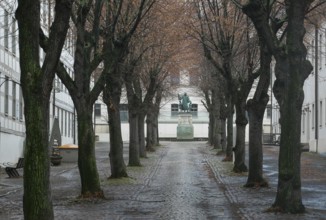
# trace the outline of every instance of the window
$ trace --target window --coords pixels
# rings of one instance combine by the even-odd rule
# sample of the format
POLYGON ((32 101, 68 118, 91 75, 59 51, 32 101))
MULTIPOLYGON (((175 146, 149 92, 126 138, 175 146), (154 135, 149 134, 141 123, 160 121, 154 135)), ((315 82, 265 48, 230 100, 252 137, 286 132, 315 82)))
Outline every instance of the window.
POLYGON ((19 92, 20 90, 19 95, 19 119, 22 120, 23 120, 23 99, 22 90, 19 86, 19 92))
POLYGON ((193 116, 197 116, 198 112, 198 104, 192 104, 191 109, 191 111, 193 116))
POLYGON ((306 114, 304 110, 302 112, 302 133, 305 133, 305 114, 306 114))
POLYGON ((12 34, 11 38, 12 42, 11 41, 12 47, 12 53, 15 57, 16 53, 16 21, 17 20, 13 19, 12 24, 12 31, 11 35, 12 34))
POLYGON ((173 85, 179 85, 180 83, 180 75, 178 74, 174 74, 170 76, 172 86, 173 85))
POLYGON ((64 129, 63 125, 64 121, 63 113, 63 109, 58 109, 58 117, 59 117, 61 122, 60 133, 63 134, 63 127, 64 129))
POLYGON ((315 126, 315 107, 313 103, 312 105, 312 126, 313 130, 315 126))
POLYGON ((322 68, 322 47, 323 43, 322 38, 323 40, 322 35, 323 34, 320 34, 319 41, 319 46, 318 44, 319 52, 319 58, 318 56, 319 62, 319 68, 322 68))
POLYGON ((101 104, 97 103, 95 103, 94 109, 94 113, 96 117, 100 117, 101 115, 101 104))
POLYGON ((179 108, 179 104, 174 103, 172 104, 171 105, 171 116, 176 116, 178 113, 179 108))
POLYGON ((67 136, 67 129, 68 131, 67 124, 68 119, 67 115, 67 111, 63 112, 65 113, 64 116, 65 116, 64 119, 65 123, 65 127, 64 132, 65 136, 67 136))
POLYGON ((72 113, 68 112, 68 118, 67 119, 68 123, 68 127, 67 134, 68 132, 67 136, 70 137, 71 131, 71 114, 72 113))
POLYGON ((4 105, 5 109, 4 108, 5 115, 8 115, 9 109, 9 77, 7 76, 5 76, 5 101, 4 105))
POLYGON ((12 87, 12 117, 15 118, 16 118, 16 84, 17 83, 13 82, 12 87))
POLYGON ((126 104, 120 104, 120 116, 121 122, 127 122, 129 121, 128 110, 128 105, 126 104))
POLYGON ((267 105, 266 110, 266 117, 270 119, 271 118, 272 110, 271 105, 267 105))
POLYGON ((323 122, 322 124, 323 120, 323 104, 321 100, 320 103, 320 109, 319 116, 320 114, 319 122, 319 126, 322 127, 323 122))
POLYGON ((6 50, 8 50, 9 44, 9 15, 8 11, 5 10, 4 23, 4 46, 6 50))

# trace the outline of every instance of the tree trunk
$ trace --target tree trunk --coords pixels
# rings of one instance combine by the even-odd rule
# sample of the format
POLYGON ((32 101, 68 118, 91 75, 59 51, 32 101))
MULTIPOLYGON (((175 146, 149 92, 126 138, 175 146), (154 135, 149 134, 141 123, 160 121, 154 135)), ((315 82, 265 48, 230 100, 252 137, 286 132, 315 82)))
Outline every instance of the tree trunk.
POLYGON ((24 111, 26 131, 26 145, 24 155, 24 190, 23 201, 24 219, 29 220, 39 219, 40 220, 53 220, 54 216, 51 196, 50 179, 50 167, 48 143, 49 137, 49 100, 52 88, 52 84, 55 74, 55 70, 57 66, 64 43, 65 38, 71 13, 72 1, 57 1, 55 8, 56 15, 52 24, 47 47, 48 53, 46 54, 42 68, 40 66, 39 47, 40 49, 40 38, 39 34, 40 28, 40 1, 19 1, 16 16, 18 22, 19 32, 19 42, 20 64, 21 75, 20 77, 22 92, 24 99, 24 111))
POLYGON ((220 98, 219 98, 217 89, 213 89, 215 90, 212 90, 212 108, 214 120, 213 129, 213 141, 214 149, 221 149, 221 144, 220 125, 220 98))
POLYGON ((155 111, 153 123, 153 144, 154 146, 158 146, 159 144, 158 128, 158 115, 155 111))
POLYGON ((222 160, 225 161, 232 161, 233 159, 233 112, 230 112, 227 118, 227 140, 226 153, 226 157, 222 160))
POLYGON ((131 112, 129 108, 129 130, 130 134, 129 147, 129 166, 138 166, 142 165, 140 164, 139 145, 139 133, 138 128, 139 128, 138 124, 139 120, 138 115, 139 114, 131 112))
POLYGON ((146 145, 146 150, 149 151, 154 151, 153 139, 154 137, 153 131, 154 131, 153 127, 154 127, 153 125, 154 121, 153 121, 154 119, 153 114, 152 112, 147 114, 146 122, 147 126, 147 130, 146 145))
POLYGON ((272 210, 294 213, 303 213, 305 209, 302 203, 301 192, 300 162, 301 154, 300 136, 301 130, 301 110, 304 97, 303 86, 304 82, 313 69, 311 63, 306 60, 307 51, 303 43, 305 32, 304 24, 305 14, 310 10, 307 10, 312 2, 311 0, 297 1, 286 1, 287 25, 286 38, 285 45, 278 42, 276 36, 271 33, 270 22, 266 19, 270 16, 261 3, 257 5, 257 2, 252 0, 243 7, 243 11, 249 16, 254 23, 259 36, 263 38, 276 59, 275 72, 276 80, 273 87, 274 94, 280 106, 280 114, 281 134, 279 160, 279 173, 277 194, 276 199, 272 207, 272 210))
POLYGON ((242 100, 236 103, 236 144, 234 148, 234 150, 235 158, 233 171, 238 173, 243 172, 247 172, 248 170, 246 165, 245 164, 245 131, 247 123, 248 123, 245 114, 245 109, 244 111, 245 102, 244 104, 242 100))
POLYGON ((26 145, 24 159, 24 194, 23 198, 24 210, 24 219, 39 219, 43 220, 48 219, 54 219, 52 205, 50 184, 49 179, 50 167, 48 145, 48 128, 49 107, 48 100, 44 101, 45 98, 32 87, 27 87, 23 86, 24 94, 24 107, 26 126, 26 145))
POLYGON ((139 146, 140 156, 141 158, 145 158, 147 157, 145 141, 145 125, 144 127, 145 121, 145 116, 143 114, 139 114, 138 130, 139 134, 139 146))
POLYGON ((110 143, 110 153, 109 153, 111 172, 111 178, 116 178, 127 177, 126 166, 123 157, 123 145, 121 129, 120 108, 121 84, 120 77, 115 75, 117 73, 110 73, 108 77, 107 85, 103 92, 104 94, 103 99, 106 105, 107 105, 109 121, 110 143))
POLYGON ((77 117, 78 121, 78 142, 79 146, 78 153, 78 164, 81 180, 81 196, 85 198, 92 197, 104 197, 103 191, 101 190, 100 183, 95 157, 95 138, 93 126, 92 121, 92 106, 87 107, 83 106, 76 106, 77 117))
POLYGON ((49 101, 50 93, 44 94, 42 83, 42 72, 39 63, 39 44, 38 40, 39 22, 39 16, 40 10, 38 1, 32 1, 28 2, 22 1, 19 4, 16 14, 18 19, 19 31, 20 54, 21 58, 20 62, 21 72, 21 83, 24 100, 24 111, 26 131, 26 145, 24 155, 24 192, 23 199, 24 219, 29 220, 37 219, 44 220, 48 219, 53 220, 54 216, 51 197, 51 191, 49 178, 50 172, 50 167, 48 146, 49 130, 49 101), (36 19, 31 16, 25 17, 27 10, 34 15, 36 19))
POLYGON ((163 91, 161 87, 160 86, 157 90, 154 104, 153 119, 153 128, 154 126, 153 133, 153 142, 154 146, 159 146, 159 124, 158 117, 159 119, 160 106, 162 98, 162 95, 163 91))
POLYGON ((213 142, 214 125, 213 127, 214 123, 214 117, 212 112, 209 112, 209 125, 208 130, 209 128, 208 141, 209 145, 213 145, 214 140, 213 142))
POLYGON ((262 132, 263 118, 267 103, 270 97, 266 96, 258 102, 256 102, 252 99, 248 101, 247 107, 249 116, 249 170, 247 182, 245 186, 248 187, 257 187, 268 186, 267 181, 263 177, 263 160, 262 137, 262 132))
POLYGON ((277 194, 276 199, 273 205, 273 209, 294 213, 300 213, 306 211, 302 203, 301 192, 300 162, 301 156, 301 146, 300 142, 301 126, 301 110, 304 97, 303 88, 303 76, 308 76, 312 69, 311 64, 303 59, 299 59, 294 55, 288 55, 288 58, 285 57, 281 60, 277 60, 275 68, 277 78, 274 85, 274 94, 280 106, 280 112, 281 116, 280 121, 282 134, 281 134, 279 160, 279 174, 277 194))
POLYGON ((219 120, 221 120, 221 143, 222 151, 225 152, 226 152, 227 137, 226 136, 226 120, 227 119, 223 118, 219 120))
POLYGON ((221 140, 220 125, 220 121, 219 116, 220 115, 216 114, 214 116, 214 128, 213 139, 213 143, 214 149, 222 150, 221 145, 221 140))
POLYGON ((260 72, 261 72, 258 84, 253 98, 247 102, 247 109, 249 117, 249 170, 247 182, 245 185, 247 187, 264 187, 269 186, 267 182, 263 177, 263 151, 262 146, 263 124, 263 120, 266 107, 269 100, 268 90, 269 88, 271 67, 270 69, 271 59, 271 55, 268 50, 265 43, 261 38, 260 41, 260 72))

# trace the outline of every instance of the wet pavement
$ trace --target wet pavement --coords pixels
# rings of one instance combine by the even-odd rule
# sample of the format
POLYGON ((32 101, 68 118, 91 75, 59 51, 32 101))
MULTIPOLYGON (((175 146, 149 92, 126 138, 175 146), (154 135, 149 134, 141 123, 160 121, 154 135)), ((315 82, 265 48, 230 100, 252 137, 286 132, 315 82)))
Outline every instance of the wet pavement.
MULTIPOLYGON (((174 219, 178 220, 199 219, 263 219, 268 220, 285 219, 326 219, 326 157, 305 151, 302 156, 302 196, 307 212, 299 215, 268 213, 264 211, 271 206, 275 199, 277 183, 277 166, 278 146, 264 146, 264 174, 270 185, 268 188, 262 188, 248 189, 243 187, 247 179, 247 174, 236 174, 232 172, 232 162, 221 162, 224 156, 216 156, 216 150, 211 149, 205 142, 161 142, 161 146, 157 148, 156 152, 148 153, 148 158, 141 159, 142 167, 128 167, 127 170, 130 177, 117 180, 108 180, 110 173, 108 154, 108 143, 98 142, 96 148, 96 153, 98 169, 101 180, 101 185, 106 197, 104 200, 81 200, 76 199, 80 192, 80 184, 77 163, 63 163, 59 166, 51 167, 51 182, 55 219, 63 220, 68 219, 84 220, 93 219, 156 219, 174 219)), ((23 219, 22 202, 22 186, 23 178, 12 179, 7 177, 2 168, 0 178, 0 219, 23 219)), ((125 160, 128 164, 128 145, 125 143, 125 160)))

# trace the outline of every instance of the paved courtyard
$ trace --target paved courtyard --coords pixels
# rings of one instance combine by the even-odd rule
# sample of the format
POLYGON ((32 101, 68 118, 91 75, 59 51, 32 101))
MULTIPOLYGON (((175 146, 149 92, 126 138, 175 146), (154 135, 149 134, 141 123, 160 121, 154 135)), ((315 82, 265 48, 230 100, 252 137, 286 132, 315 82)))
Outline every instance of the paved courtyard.
MULTIPOLYGON (((108 180, 110 173, 108 154, 108 143, 98 142, 96 148, 97 161, 102 187, 107 199, 82 201, 76 199, 80 191, 79 173, 76 163, 63 163, 59 166, 51 166, 51 178, 55 219, 63 220, 68 219, 84 220, 91 219, 172 219, 180 220, 197 219, 276 219, 326 219, 326 172, 324 172, 326 165, 326 157, 306 152, 302 156, 302 192, 303 202, 307 210, 305 214, 298 215, 266 213, 265 210, 271 206, 275 199, 277 182, 277 166, 278 146, 264 146, 264 174, 270 184, 268 188, 247 189, 243 187, 247 179, 246 174, 236 174, 232 172, 232 162, 222 162, 223 156, 216 156, 216 150, 211 149, 205 142, 162 142, 155 152, 148 153, 148 158, 141 159, 142 167, 128 167, 128 173, 130 177, 117 180, 108 180)), ((8 178, 3 170, 1 170, 0 181, 0 219, 23 219, 22 202, 22 186, 23 178, 8 178)), ((126 165, 128 162, 128 144, 125 144, 126 165)))

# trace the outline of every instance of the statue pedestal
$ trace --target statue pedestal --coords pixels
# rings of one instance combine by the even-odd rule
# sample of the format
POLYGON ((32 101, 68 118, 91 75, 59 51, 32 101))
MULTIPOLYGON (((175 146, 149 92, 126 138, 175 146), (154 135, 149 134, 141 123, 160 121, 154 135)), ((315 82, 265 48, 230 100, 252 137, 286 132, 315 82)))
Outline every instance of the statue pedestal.
POLYGON ((192 114, 188 113, 182 113, 182 112, 178 115, 179 117, 177 129, 177 140, 192 140, 194 137, 194 129, 192 123, 192 114))

